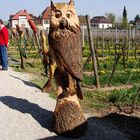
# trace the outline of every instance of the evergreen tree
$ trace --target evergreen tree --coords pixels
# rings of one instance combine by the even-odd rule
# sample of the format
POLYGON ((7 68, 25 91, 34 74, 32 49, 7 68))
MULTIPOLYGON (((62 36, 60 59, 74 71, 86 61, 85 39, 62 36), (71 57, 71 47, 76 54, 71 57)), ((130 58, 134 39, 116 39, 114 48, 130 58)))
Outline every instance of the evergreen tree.
POLYGON ((135 22, 140 19, 140 15, 139 17, 138 13, 134 19, 134 23, 135 22))
POLYGON ((123 29, 127 29, 128 28, 128 24, 127 13, 126 7, 124 5, 123 14, 122 23, 122 27, 123 29))

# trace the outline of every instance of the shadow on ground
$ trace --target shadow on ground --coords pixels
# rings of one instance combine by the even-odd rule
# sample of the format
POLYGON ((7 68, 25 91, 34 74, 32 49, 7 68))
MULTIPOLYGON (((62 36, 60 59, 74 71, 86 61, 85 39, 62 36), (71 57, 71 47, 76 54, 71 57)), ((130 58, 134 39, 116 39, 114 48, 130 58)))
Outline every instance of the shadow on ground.
POLYGON ((0 97, 0 101, 4 104, 8 106, 9 108, 14 109, 21 112, 22 113, 27 113, 31 115, 42 127, 48 129, 50 132, 51 130, 51 121, 53 113, 53 112, 47 110, 42 108, 36 104, 32 103, 25 99, 22 99, 9 96, 2 96, 4 97, 0 97))
MULTIPOLYGON (((84 136, 80 138, 76 138, 76 140, 140 140, 140 119, 123 115, 117 114, 118 113, 113 113, 101 118, 96 117, 92 117, 88 118, 88 130, 84 136)), ((28 100, 22 99, 17 98, 9 96, 3 96, 5 97, 0 97, 0 101, 4 104, 8 106, 9 108, 18 110, 19 111, 22 113, 27 113, 31 115, 41 126, 51 131, 52 130, 51 127, 52 112, 42 108, 37 105, 38 104, 30 103, 28 100)), ((70 139, 59 136, 51 136, 53 137, 48 137, 40 139, 41 140, 65 140, 70 139)))
POLYGON ((33 82, 26 81, 18 77, 16 77, 12 75, 9 75, 12 77, 21 81, 26 85, 30 87, 35 87, 41 90, 42 90, 42 88, 36 84, 32 83, 33 82))
MULTIPOLYGON (((140 140, 140 120, 139 118, 129 117, 124 115, 116 114, 118 113, 113 113, 101 118, 95 117, 88 118, 88 130, 84 137, 76 138, 76 140, 140 140)), ((66 138, 58 136, 56 136, 52 137, 39 139, 42 140, 66 140, 69 138, 66 138)))

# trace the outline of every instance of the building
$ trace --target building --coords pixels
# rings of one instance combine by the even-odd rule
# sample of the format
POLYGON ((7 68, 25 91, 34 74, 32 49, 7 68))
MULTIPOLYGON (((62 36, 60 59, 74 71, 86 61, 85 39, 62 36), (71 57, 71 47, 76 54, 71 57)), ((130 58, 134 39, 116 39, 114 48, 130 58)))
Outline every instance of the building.
POLYGON ((15 28, 17 26, 15 25, 19 25, 22 28, 30 28, 29 23, 28 25, 28 20, 33 20, 39 29, 44 30, 49 30, 50 24, 50 16, 51 8, 49 7, 47 7, 38 17, 34 16, 31 14, 30 14, 25 10, 21 10, 15 14, 14 15, 10 15, 9 23, 9 27, 11 28, 15 28))
POLYGON ((29 23, 28 25, 28 20, 34 20, 35 17, 31 14, 29 14, 26 10, 22 10, 18 12, 14 15, 10 15, 9 23, 9 27, 13 28, 17 27, 15 26, 18 25, 22 28, 30 28, 29 23))
POLYGON ((91 21, 91 26, 94 28, 98 28, 103 29, 112 28, 112 24, 110 20, 103 16, 96 16, 92 18, 91 21))
POLYGON ((51 7, 47 7, 41 14, 38 19, 40 19, 40 22, 43 30, 49 30, 50 24, 50 17, 51 11, 51 7))
POLYGON ((140 19, 139 19, 135 21, 136 29, 140 29, 140 19))

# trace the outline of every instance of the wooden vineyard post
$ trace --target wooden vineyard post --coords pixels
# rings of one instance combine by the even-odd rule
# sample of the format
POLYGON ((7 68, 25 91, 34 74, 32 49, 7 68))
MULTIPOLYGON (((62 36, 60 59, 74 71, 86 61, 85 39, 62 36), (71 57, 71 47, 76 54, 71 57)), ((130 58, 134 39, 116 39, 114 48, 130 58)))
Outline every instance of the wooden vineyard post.
POLYGON ((100 87, 100 84, 99 79, 97 67, 96 55, 95 50, 93 43, 93 38, 91 28, 90 22, 90 18, 87 14, 86 16, 87 26, 89 38, 90 49, 91 53, 92 61, 94 67, 95 81, 97 89, 101 88, 100 87))
POLYGON ((122 58, 124 69, 126 69, 126 52, 127 38, 126 39, 125 34, 123 38, 122 52, 122 57, 124 58, 122 58))
POLYGON ((102 28, 102 57, 104 57, 104 54, 105 44, 104 31, 102 28))
POLYGON ((114 47, 115 51, 115 61, 117 57, 117 51, 118 39, 118 34, 117 29, 116 27, 115 34, 115 43, 114 47))
POLYGON ((111 86, 111 81, 113 77, 117 66, 120 58, 120 54, 119 53, 115 54, 117 55, 115 59, 115 62, 113 66, 112 72, 109 78, 108 86, 111 86))
POLYGON ((82 29, 82 39, 83 43, 82 41, 84 47, 85 41, 85 28, 83 24, 82 29))

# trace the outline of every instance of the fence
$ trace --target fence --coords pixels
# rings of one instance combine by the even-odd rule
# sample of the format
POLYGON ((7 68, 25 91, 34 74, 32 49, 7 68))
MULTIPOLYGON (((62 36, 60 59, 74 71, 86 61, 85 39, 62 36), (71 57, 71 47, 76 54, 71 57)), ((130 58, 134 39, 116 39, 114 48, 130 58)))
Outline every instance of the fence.
MULTIPOLYGON (((138 55, 139 57, 140 51, 140 31, 138 30, 132 29, 134 30, 126 30, 108 29, 93 29, 92 27, 92 33, 93 37, 94 45, 97 51, 97 52, 101 51, 101 56, 104 57, 107 53, 107 55, 111 55, 113 51, 113 55, 116 55, 117 52, 122 53, 124 56, 125 54, 127 59, 129 55, 136 57, 134 58, 136 59, 138 55)), ((88 37, 87 30, 86 28, 82 28, 83 42, 84 47, 86 44, 87 46, 88 41, 88 37)))

